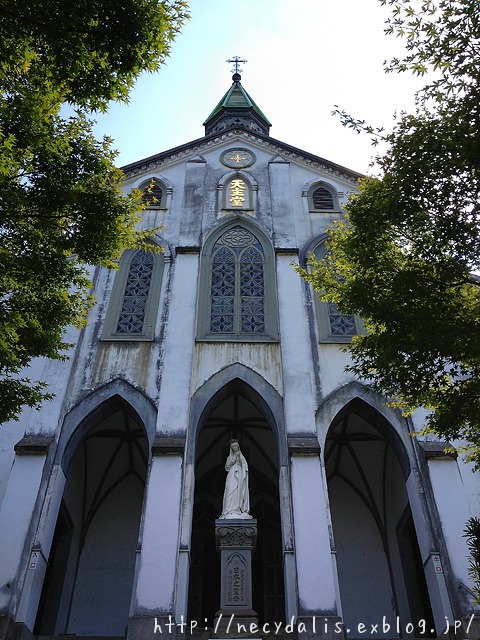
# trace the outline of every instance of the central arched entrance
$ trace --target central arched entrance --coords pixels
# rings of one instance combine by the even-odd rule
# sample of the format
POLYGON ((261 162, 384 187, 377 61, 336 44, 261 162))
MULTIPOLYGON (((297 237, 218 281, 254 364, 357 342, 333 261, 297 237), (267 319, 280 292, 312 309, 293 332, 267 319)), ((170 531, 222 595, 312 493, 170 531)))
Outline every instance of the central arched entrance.
POLYGON ((335 418, 329 430, 325 447, 325 459, 343 618, 351 637, 358 636, 359 625, 364 624, 362 637, 400 637, 437 637, 413 519, 405 484, 410 468, 405 448, 395 430, 378 412, 358 398, 349 403, 335 418))
POLYGON ((46 636, 69 634, 80 636, 123 636, 128 622, 135 567, 135 560, 148 459, 148 447, 146 434, 140 418, 127 402, 116 396, 105 402, 78 426, 65 452, 63 462, 66 482, 51 549, 35 626, 35 634, 46 636))
POLYGON ((241 380, 235 379, 226 385, 211 401, 198 438, 195 473, 195 490, 191 550, 191 567, 189 587, 189 619, 200 621, 211 626, 220 603, 220 568, 219 555, 215 548, 214 523, 221 513, 226 474, 225 461, 228 455, 230 438, 237 438, 249 465, 251 514, 258 522, 257 549, 253 556, 253 606, 261 622, 283 621, 285 617, 281 526, 278 481, 279 476, 277 447, 268 419, 261 407, 258 396, 250 386, 241 380))

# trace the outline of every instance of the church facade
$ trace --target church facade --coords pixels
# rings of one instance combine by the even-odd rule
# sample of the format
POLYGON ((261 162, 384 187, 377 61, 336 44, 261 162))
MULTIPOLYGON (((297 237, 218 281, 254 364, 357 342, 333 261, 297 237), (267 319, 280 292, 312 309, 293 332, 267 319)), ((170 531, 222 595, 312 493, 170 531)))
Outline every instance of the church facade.
POLYGON ((421 421, 403 417, 344 370, 349 358, 344 348, 362 328, 360 320, 318 300, 316 293, 298 275, 293 265, 305 265, 309 254, 324 256, 327 227, 342 216, 342 205, 356 187, 360 174, 271 138, 270 123, 234 74, 232 85, 206 121, 204 137, 125 167, 125 192, 137 187, 145 192, 144 228, 163 227, 152 240, 162 252, 126 251, 116 271, 92 269, 92 291, 98 301, 83 331, 71 329, 66 341, 73 344, 66 362, 36 361, 29 377, 47 380, 57 396, 39 412, 25 411, 19 422, 0 428, 0 638, 14 639, 67 635, 139 639, 159 637, 215 637, 215 616, 220 604, 220 558, 215 542, 214 522, 221 514, 230 441, 236 438, 249 467, 250 512, 259 525, 252 565, 252 597, 260 634, 296 638, 435 638, 449 631, 461 638, 479 636, 468 571, 468 550, 462 529, 480 505, 480 481, 457 456, 444 452, 445 444, 410 436, 421 421))

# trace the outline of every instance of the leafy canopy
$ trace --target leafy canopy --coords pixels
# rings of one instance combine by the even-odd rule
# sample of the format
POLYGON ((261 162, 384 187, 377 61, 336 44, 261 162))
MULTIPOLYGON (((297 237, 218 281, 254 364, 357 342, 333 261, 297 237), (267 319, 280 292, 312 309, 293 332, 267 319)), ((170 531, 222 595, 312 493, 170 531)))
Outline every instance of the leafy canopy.
POLYGON ((0 208, 0 422, 17 417, 23 405, 36 406, 45 396, 45 383, 32 383, 20 373, 37 356, 62 359, 65 347, 62 336, 67 325, 82 326, 92 302, 86 266, 98 264, 112 268, 125 247, 144 246, 150 231, 135 231, 141 209, 140 194, 135 192, 124 197, 120 191, 123 175, 115 166, 115 153, 108 138, 96 141, 88 115, 91 110, 106 110, 109 100, 126 100, 135 80, 142 71, 155 71, 168 55, 170 44, 188 15, 185 1, 131 0, 78 0, 74 2, 7 0, 0 10, 0 208), (64 103, 76 106, 76 115, 67 119, 61 115, 64 103))
MULTIPOLYGON (((331 231, 332 260, 312 262, 301 274, 320 292, 323 299, 335 302, 343 313, 361 315, 368 333, 353 340, 351 372, 367 380, 372 388, 386 396, 407 413, 422 405, 431 411, 424 428, 444 438, 469 440, 469 458, 480 465, 480 276, 480 161, 480 6, 476 0, 380 0, 393 9, 386 30, 406 38, 407 54, 403 60, 393 60, 387 69, 432 75, 428 84, 418 93, 415 113, 399 115, 392 132, 384 137, 389 147, 384 155, 376 158, 381 175, 364 178, 346 208, 348 220, 335 224, 331 231)), ((381 132, 343 113, 343 124, 379 136, 381 132)))

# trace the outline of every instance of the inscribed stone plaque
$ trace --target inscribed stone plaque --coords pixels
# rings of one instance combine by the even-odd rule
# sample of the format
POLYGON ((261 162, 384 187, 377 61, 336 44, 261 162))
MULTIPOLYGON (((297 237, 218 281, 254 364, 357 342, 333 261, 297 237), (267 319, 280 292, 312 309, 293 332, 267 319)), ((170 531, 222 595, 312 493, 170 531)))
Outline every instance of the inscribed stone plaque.
POLYGON ((247 602, 245 585, 246 571, 246 564, 245 559, 241 557, 238 553, 233 553, 228 559, 226 565, 227 589, 225 605, 242 606, 249 604, 247 602))

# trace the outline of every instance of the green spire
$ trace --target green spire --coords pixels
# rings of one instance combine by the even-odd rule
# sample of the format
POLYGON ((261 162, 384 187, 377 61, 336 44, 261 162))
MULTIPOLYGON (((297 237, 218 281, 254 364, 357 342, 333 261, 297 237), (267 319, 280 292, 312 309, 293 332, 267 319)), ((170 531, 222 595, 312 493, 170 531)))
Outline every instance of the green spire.
POLYGON ((246 91, 240 83, 241 77, 237 72, 233 76, 233 81, 232 85, 208 117, 204 123, 206 136, 210 133, 216 132, 236 125, 268 135, 271 124, 263 113, 246 91))

